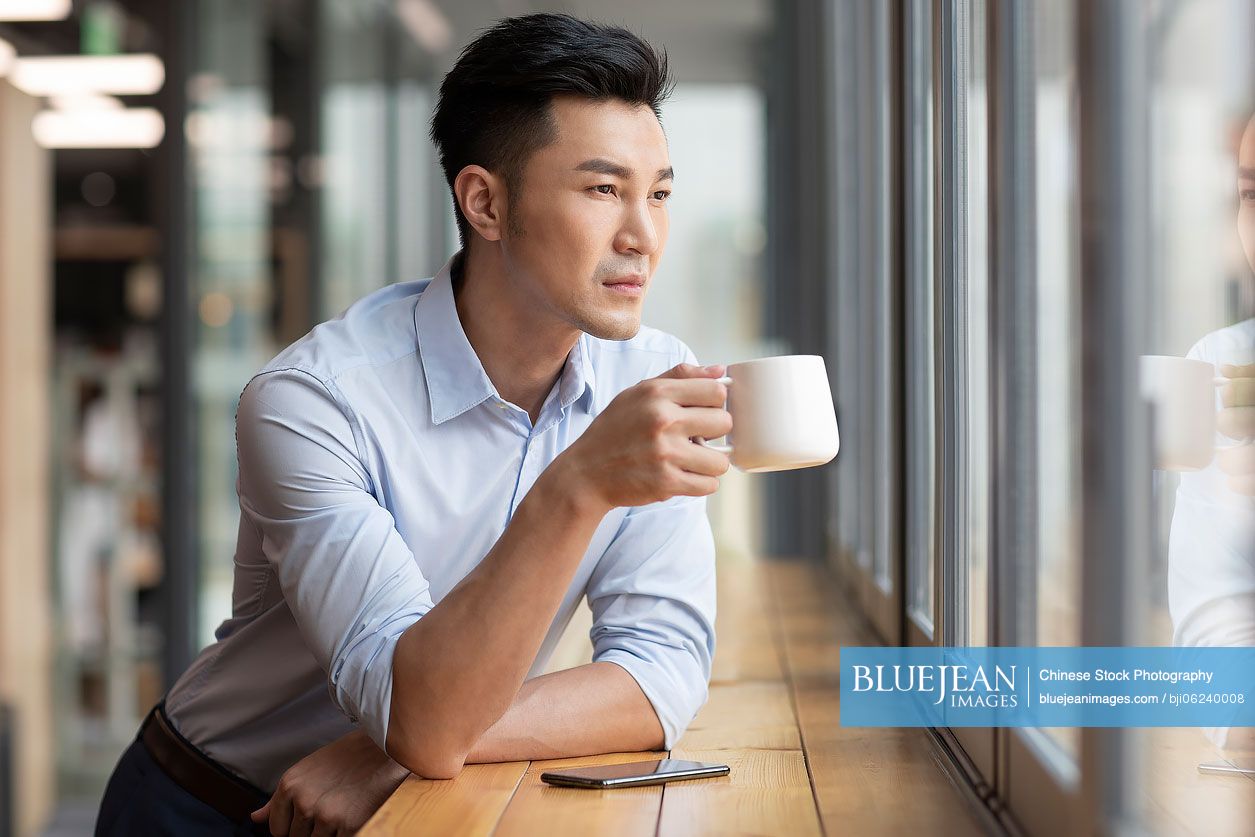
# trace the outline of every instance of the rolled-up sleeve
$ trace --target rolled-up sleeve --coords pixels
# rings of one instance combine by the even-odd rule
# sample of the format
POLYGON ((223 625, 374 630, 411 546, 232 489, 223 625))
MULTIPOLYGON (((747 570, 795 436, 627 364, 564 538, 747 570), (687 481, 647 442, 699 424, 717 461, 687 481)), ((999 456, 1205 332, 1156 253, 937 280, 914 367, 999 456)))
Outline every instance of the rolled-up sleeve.
POLYGON ((241 512, 259 531, 265 556, 275 571, 285 599, 306 644, 326 673, 332 700, 351 720, 360 722, 378 746, 385 747, 390 709, 393 652, 400 635, 433 607, 429 587, 389 512, 372 496, 370 476, 363 463, 351 414, 331 386, 300 370, 278 370, 254 377, 241 396, 236 427, 241 512))
POLYGON ((714 545, 704 498, 678 497, 665 502, 631 509, 591 576, 586 595, 595 620, 590 635, 594 648, 594 661, 615 662, 634 678, 652 705, 663 728, 666 749, 672 749, 706 699, 715 645, 714 625, 716 606, 714 545))

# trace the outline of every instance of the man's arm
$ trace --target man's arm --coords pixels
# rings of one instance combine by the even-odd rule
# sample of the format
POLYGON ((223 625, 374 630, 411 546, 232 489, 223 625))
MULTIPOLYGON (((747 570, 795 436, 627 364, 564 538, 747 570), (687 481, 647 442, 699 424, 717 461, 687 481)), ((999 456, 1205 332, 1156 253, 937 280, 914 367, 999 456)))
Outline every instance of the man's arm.
POLYGON ((663 730, 655 712, 636 682, 624 669, 612 663, 596 662, 540 676, 525 682, 511 706, 478 740, 465 760, 469 763, 533 760, 605 753, 659 750, 663 745, 663 730))
MULTIPOLYGON (((525 681, 509 710, 483 734, 466 758, 468 763, 518 761, 609 752, 659 750, 664 734, 652 707, 631 676, 616 664, 594 663, 525 681)), ((286 771, 270 801, 252 815, 253 822, 268 822, 273 834, 287 835, 296 827, 314 824, 331 833, 354 833, 363 826, 409 774, 358 730, 316 751, 286 771)))
MULTIPOLYGON (((595 530, 605 513, 616 506, 644 506, 682 495, 705 496, 715 491, 729 463, 724 455, 692 443, 691 437, 713 438, 730 430, 731 419, 723 408, 726 388, 715 380, 723 368, 682 365, 658 378, 647 380, 621 393, 574 444, 548 467, 523 500, 509 526, 480 564, 399 638, 392 660, 392 689, 387 740, 387 754, 413 772, 432 779, 456 776, 482 736, 509 711, 595 530)), ((655 747, 654 720, 643 729, 629 731, 630 739, 655 747)))

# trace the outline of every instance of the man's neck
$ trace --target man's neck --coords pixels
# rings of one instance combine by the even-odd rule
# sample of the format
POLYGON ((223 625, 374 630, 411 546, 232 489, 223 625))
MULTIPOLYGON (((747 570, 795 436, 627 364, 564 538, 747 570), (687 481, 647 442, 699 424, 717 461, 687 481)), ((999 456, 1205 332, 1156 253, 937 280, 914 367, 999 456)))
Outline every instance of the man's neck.
POLYGON ((566 358, 580 336, 579 330, 544 316, 508 274, 497 250, 489 247, 467 247, 455 268, 453 286, 457 313, 463 330, 489 378, 502 398, 527 411, 535 424, 545 399, 560 376, 566 358))

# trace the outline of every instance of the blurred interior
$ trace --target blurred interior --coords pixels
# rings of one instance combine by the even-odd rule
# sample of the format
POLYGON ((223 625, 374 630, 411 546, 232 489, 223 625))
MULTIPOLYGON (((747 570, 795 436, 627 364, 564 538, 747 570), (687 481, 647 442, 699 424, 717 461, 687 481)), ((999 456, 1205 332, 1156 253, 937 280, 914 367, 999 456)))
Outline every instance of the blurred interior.
MULTIPOLYGON (((1237 144, 1255 107, 1255 7, 1247 0, 1118 3, 872 0, 570 0, 0 0, 0 836, 88 833, 108 773, 142 718, 229 614, 237 508, 233 418, 241 387, 275 352, 376 287, 433 274, 458 246, 448 193, 426 133, 438 82, 476 30, 504 16, 548 9, 625 25, 667 49, 678 84, 663 116, 677 177, 668 250, 646 304, 645 323, 680 336, 708 363, 799 352, 826 356, 844 445, 828 467, 778 475, 729 474, 709 506, 722 564, 796 556, 829 566, 847 594, 831 607, 859 614, 887 645, 1172 645, 1167 548, 1178 475, 1149 467, 1145 407, 1121 381, 1141 354, 1185 355, 1202 337, 1255 315, 1255 285, 1235 233, 1237 144), (61 71, 39 61, 71 55, 128 61, 61 71), (1092 437, 1117 438, 1127 458, 1112 466, 1093 445, 1092 437)), ((1246 833, 1255 818, 1255 784, 1245 777, 1176 781, 1170 760, 1216 758, 1199 730, 1069 730, 949 730, 943 748, 1001 827, 1051 835, 1080 822, 1129 823, 1153 833, 1246 833)), ((583 653, 577 618, 567 664, 583 653)))

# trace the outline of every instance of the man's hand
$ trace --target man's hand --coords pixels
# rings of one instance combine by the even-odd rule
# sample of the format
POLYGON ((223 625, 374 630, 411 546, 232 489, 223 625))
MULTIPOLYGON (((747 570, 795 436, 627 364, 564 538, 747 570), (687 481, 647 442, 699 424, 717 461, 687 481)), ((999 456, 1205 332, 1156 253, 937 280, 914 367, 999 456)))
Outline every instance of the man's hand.
POLYGON ((724 407, 727 396, 726 386, 717 380, 724 372, 723 366, 697 367, 683 363, 660 376, 640 382, 620 393, 556 462, 607 510, 622 506, 638 506, 665 500, 677 495, 704 496, 715 492, 730 463, 727 455, 693 442, 694 437, 717 438, 732 430, 732 418, 724 407))
POLYGON ((1234 492, 1249 496, 1255 496, 1255 445, 1251 444, 1255 437, 1255 365, 1224 365, 1221 370, 1223 376, 1230 379, 1221 390, 1222 407, 1217 420, 1217 427, 1222 434, 1236 440, 1243 441, 1248 444, 1220 450, 1217 455, 1217 464, 1228 477, 1228 487, 1234 492))
POLYGON ((261 823, 268 821, 271 833, 280 837, 337 836, 349 835, 358 831, 409 774, 375 745, 363 731, 355 730, 299 761, 284 773, 273 796, 267 804, 250 816, 254 822, 261 823))

